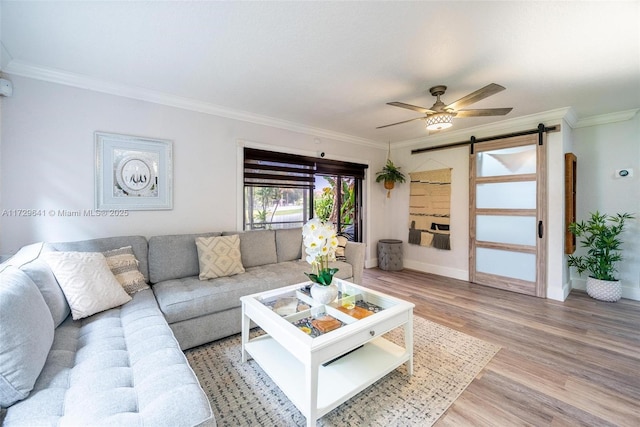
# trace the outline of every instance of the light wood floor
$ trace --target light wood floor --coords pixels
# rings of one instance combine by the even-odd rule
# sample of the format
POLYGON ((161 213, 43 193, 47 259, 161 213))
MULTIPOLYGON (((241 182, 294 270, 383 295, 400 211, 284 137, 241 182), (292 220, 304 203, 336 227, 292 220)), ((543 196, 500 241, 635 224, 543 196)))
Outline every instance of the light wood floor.
POLYGON ((435 427, 475 425, 480 426, 640 426, 640 302, 623 299, 616 303, 605 303, 590 298, 585 292, 573 291, 565 302, 536 298, 472 284, 467 282, 414 271, 388 272, 377 269, 365 269, 363 285, 416 303, 414 314, 484 340, 499 344, 503 348, 441 418, 435 427))

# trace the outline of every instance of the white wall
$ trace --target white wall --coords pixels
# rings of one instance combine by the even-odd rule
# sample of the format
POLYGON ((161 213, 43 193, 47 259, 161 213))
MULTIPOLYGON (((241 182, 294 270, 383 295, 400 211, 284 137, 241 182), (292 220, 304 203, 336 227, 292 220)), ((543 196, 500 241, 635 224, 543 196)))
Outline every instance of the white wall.
POLYGON ((468 266, 469 229, 468 225, 469 209, 468 173, 469 169, 469 151, 468 146, 446 150, 428 152, 412 155, 410 148, 393 151, 392 159, 396 165, 401 165, 409 180, 408 173, 429 170, 452 168, 450 235, 451 250, 443 250, 430 247, 424 247, 407 243, 409 226, 409 196, 410 188, 409 184, 402 184, 392 191, 391 199, 386 200, 389 210, 391 228, 389 237, 404 240, 404 265, 408 268, 465 280, 469 279, 468 266))
MULTIPOLYGON (((627 212, 636 214, 636 221, 631 221, 623 237, 623 261, 618 264, 618 275, 623 285, 623 297, 640 300, 640 114, 630 120, 575 129, 573 150, 577 158, 577 220, 587 220, 590 212, 598 211, 602 213, 613 214, 627 212), (614 170, 631 167, 634 171, 633 177, 615 178, 614 170)), ((581 277, 572 269, 572 287, 584 289, 586 277, 581 277)), ((576 254, 581 253, 579 248, 576 254)))
POLYGON ((547 197, 548 205, 545 231, 547 238, 547 298, 564 301, 569 294, 571 287, 568 275, 568 268, 564 252, 565 232, 565 179, 564 154, 571 151, 573 130, 564 119, 561 124, 560 131, 547 134, 547 197))
MULTIPOLYGON (((2 198, 0 210, 27 209, 43 209, 46 216, 20 217, 4 215, 0 218, 0 254, 11 254, 23 245, 38 241, 67 241, 107 236, 137 234, 145 236, 164 234, 236 229, 240 215, 238 160, 238 140, 248 141, 278 150, 312 154, 320 150, 327 152, 327 158, 339 158, 369 164, 368 174, 373 174, 382 167, 386 157, 386 150, 322 138, 318 145, 315 136, 96 92, 21 77, 13 76, 14 96, 3 100, 2 148, 0 177, 2 198), (49 215, 49 211, 94 209, 94 134, 99 131, 173 140, 174 209, 165 211, 131 211, 127 218, 63 217, 49 215)), ((365 239, 370 242, 386 237, 384 215, 368 207, 381 205, 385 196, 377 184, 371 189, 369 179, 366 184, 365 239)), ((375 257, 375 246, 369 245, 367 258, 375 257)))

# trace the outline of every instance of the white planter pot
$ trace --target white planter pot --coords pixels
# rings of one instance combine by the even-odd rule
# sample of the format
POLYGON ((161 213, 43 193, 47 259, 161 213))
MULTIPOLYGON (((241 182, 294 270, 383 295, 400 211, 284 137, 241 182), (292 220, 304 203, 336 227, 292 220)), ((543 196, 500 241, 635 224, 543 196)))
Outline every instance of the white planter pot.
POLYGON ((588 295, 595 299, 602 300, 600 301, 614 302, 618 301, 622 295, 622 286, 620 281, 611 281, 601 280, 590 277, 588 277, 586 283, 586 288, 588 295))
POLYGON ((322 304, 328 304, 334 301, 338 294, 338 289, 337 285, 333 283, 327 286, 320 285, 316 283, 314 283, 310 290, 312 298, 316 301, 322 304))

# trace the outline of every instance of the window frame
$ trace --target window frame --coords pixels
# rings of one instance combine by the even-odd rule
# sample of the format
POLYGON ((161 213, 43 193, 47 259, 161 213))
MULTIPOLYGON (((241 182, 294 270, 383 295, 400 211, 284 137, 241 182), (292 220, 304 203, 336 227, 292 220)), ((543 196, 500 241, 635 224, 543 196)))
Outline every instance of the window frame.
MULTIPOLYGON (((255 229, 246 227, 253 224, 253 218, 247 218, 247 187, 255 187, 300 188, 308 191, 308 202, 307 212, 303 212, 303 224, 307 219, 315 217, 314 204, 315 176, 337 176, 340 184, 337 191, 336 203, 341 206, 342 193, 341 188, 341 181, 343 177, 354 178, 356 187, 356 197, 354 209, 354 231, 353 240, 362 242, 363 234, 363 223, 362 211, 364 174, 369 165, 287 153, 248 147, 242 147, 243 158, 241 163, 242 167, 241 179, 242 183, 242 230, 255 229), (294 172, 295 175, 286 175, 294 172)), ((337 229, 340 230, 340 215, 338 215, 337 229)))

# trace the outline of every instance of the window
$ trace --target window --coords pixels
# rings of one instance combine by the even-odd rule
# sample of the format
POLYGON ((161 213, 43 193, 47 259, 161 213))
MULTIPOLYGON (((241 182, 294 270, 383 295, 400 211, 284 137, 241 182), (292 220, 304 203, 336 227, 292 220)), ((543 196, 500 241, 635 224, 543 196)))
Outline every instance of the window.
POLYGON ((318 173, 315 177, 314 206, 314 216, 326 221, 333 223, 340 234, 346 236, 349 240, 358 241, 362 241, 362 222, 360 218, 361 206, 362 180, 355 177, 341 174, 326 175, 318 173))
POLYGON ((315 216, 335 224, 337 230, 351 240, 362 241, 362 221, 361 217, 362 193, 362 182, 366 165, 254 149, 244 148, 244 228, 248 230, 255 229, 267 229, 300 227, 310 218, 315 216))
POLYGON ((312 215, 312 199, 314 180, 315 163, 304 159, 299 156, 245 148, 244 153, 244 228, 248 230, 270 228, 290 228, 302 226, 312 215))

